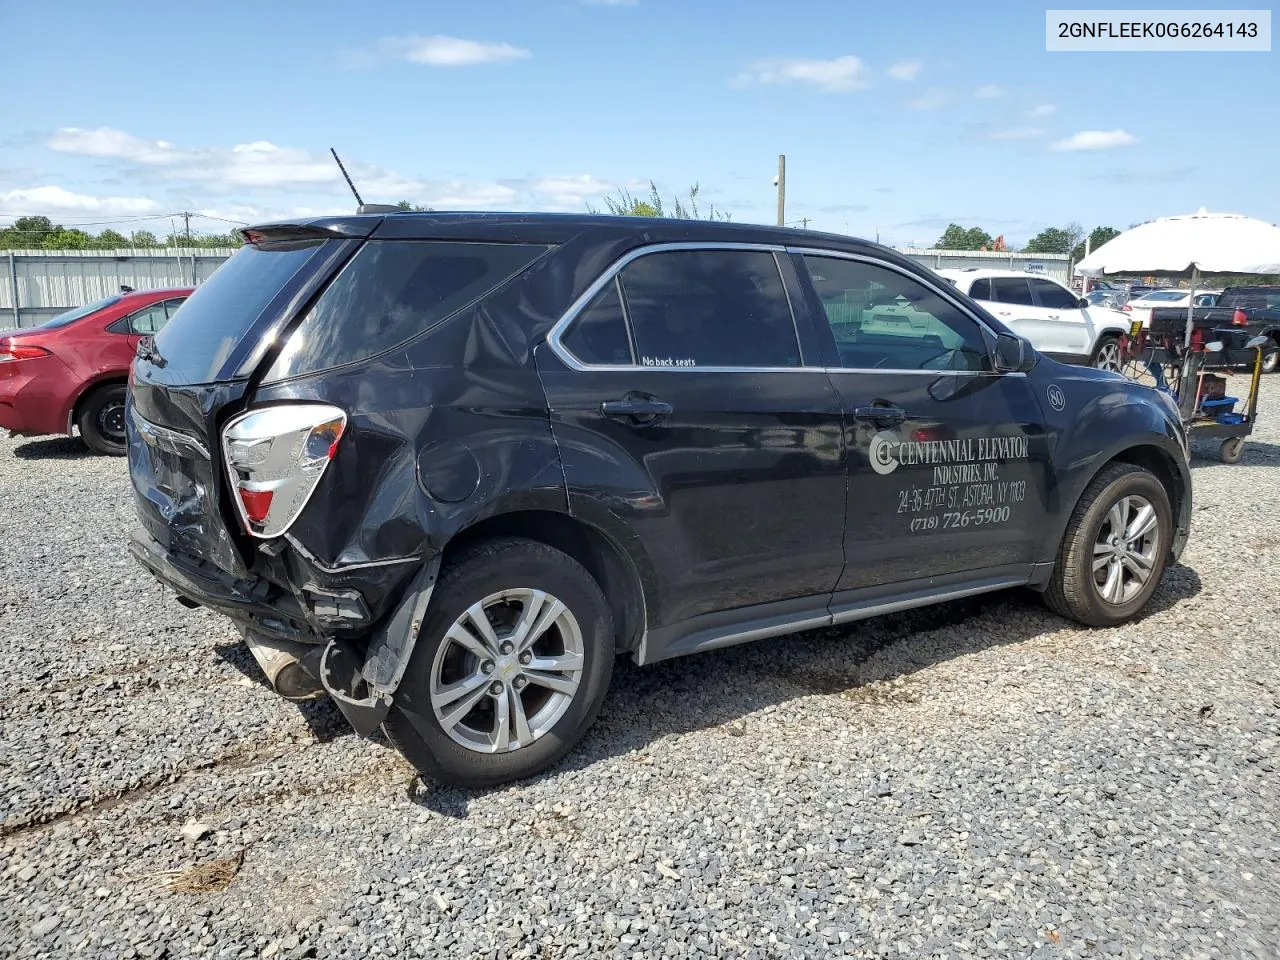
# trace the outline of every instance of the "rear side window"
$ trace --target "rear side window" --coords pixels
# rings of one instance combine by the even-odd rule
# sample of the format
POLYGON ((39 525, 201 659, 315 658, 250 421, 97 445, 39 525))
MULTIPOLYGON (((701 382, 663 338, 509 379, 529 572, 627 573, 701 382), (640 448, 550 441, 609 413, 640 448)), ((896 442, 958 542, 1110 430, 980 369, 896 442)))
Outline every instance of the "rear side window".
POLYGON ((1001 303, 1032 306, 1034 302, 1028 281, 1024 278, 992 278, 991 283, 993 301, 1001 303))
POLYGON ((976 300, 986 300, 988 301, 992 299, 991 292, 990 281, 986 279, 976 279, 970 287, 969 293, 970 297, 976 300))
POLYGON ((619 275, 640 366, 656 367, 799 367, 802 362, 793 318, 774 254, 766 251, 691 250, 654 253, 642 256, 627 265, 619 275))
POLYGON ((371 241, 366 243, 331 283, 294 330, 268 375, 269 380, 283 379, 366 359, 401 344, 456 313, 522 270, 550 248, 544 245, 468 243, 429 241, 371 241))
POLYGON ((323 240, 244 246, 216 270, 182 305, 156 337, 155 345, 164 362, 163 373, 156 375, 165 381, 192 384, 214 381, 228 358, 270 302, 322 247, 323 240))

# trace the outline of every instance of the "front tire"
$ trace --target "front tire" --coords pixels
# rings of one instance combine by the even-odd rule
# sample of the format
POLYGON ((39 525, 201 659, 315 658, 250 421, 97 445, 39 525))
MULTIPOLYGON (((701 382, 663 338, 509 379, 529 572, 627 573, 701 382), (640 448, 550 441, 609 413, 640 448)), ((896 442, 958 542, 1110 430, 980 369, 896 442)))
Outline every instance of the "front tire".
POLYGON ((568 555, 538 542, 514 538, 490 541, 465 549, 447 568, 437 584, 409 666, 383 727, 389 739, 421 774, 440 783, 468 788, 485 788, 533 776, 556 763, 581 740, 596 718, 607 691, 614 662, 614 627, 607 602, 592 575, 568 555))
POLYGON ((1262 373, 1267 374, 1271 374, 1275 372, 1280 365, 1280 344, 1273 343, 1273 345, 1265 349, 1261 367, 1262 373))
POLYGON ((1100 369, 1116 372, 1120 372, 1123 366, 1120 349, 1120 339, 1118 335, 1108 334, 1100 338, 1090 359, 1090 366, 1100 369))
POLYGON ((1116 626, 1133 618, 1144 608, 1157 588, 1167 565, 1173 533, 1172 512, 1167 492, 1159 479, 1147 470, 1131 464, 1117 463, 1105 467, 1086 489, 1068 523, 1045 598, 1049 607, 1063 616, 1094 627, 1116 626))
POLYGON ((123 456, 126 451, 126 439, 124 426, 126 386, 122 384, 112 384, 95 389, 83 400, 77 419, 77 425, 84 443, 95 453, 112 456, 123 456))

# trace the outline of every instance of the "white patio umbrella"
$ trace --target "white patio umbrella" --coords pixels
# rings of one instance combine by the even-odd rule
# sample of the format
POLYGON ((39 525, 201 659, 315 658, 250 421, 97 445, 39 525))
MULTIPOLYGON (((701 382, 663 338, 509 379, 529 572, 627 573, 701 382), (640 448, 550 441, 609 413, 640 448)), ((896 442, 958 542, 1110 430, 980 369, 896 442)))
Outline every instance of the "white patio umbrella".
POLYGON ((1280 274, 1280 227, 1243 215, 1210 213, 1203 208, 1194 214, 1161 218, 1138 226, 1118 235, 1090 253, 1075 268, 1078 273, 1092 277, 1120 274, 1190 276, 1191 287, 1184 345, 1189 344, 1192 330, 1195 293, 1201 275, 1214 273, 1239 274, 1280 274))

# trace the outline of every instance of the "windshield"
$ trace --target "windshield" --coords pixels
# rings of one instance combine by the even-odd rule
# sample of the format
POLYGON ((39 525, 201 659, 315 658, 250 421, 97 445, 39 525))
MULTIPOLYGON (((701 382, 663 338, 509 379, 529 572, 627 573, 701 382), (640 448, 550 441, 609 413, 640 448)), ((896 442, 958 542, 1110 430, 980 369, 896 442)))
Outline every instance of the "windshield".
POLYGON ((53 329, 63 327, 101 310, 111 306, 120 301, 121 297, 116 294, 58 315, 40 324, 36 325, 36 329, 53 329))
POLYGON ((1176 301, 1183 299, 1188 295, 1183 291, 1163 291, 1147 294, 1142 297, 1143 300, 1159 302, 1176 301))
POLYGON ((162 358, 165 382, 194 384, 214 381, 231 354, 254 325, 270 302, 311 259, 324 243, 317 241, 245 245, 200 285, 155 338, 155 347, 162 358))

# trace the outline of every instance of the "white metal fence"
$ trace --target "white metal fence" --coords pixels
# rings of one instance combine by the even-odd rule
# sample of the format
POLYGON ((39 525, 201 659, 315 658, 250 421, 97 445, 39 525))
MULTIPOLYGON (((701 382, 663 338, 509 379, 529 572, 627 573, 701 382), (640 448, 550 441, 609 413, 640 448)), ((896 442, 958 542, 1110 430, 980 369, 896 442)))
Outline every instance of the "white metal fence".
MULTIPOLYGON (((123 284, 138 290, 198 285, 235 251, 231 249, 183 249, 72 250, 68 251, 32 250, 1 251, 0 267, 6 272, 0 280, 0 328, 11 326, 32 326, 64 311, 118 293, 123 284)), ((1069 258, 1064 255, 898 248, 901 253, 932 269, 976 267, 1022 270, 1041 274, 1066 284, 1070 273, 1069 258)))
POLYGON ((0 327, 34 325, 67 310, 119 293, 123 284, 138 290, 198 285, 235 251, 227 248, 193 249, 70 250, 28 250, 0 251, 0 268, 5 272, 0 281, 0 327))

